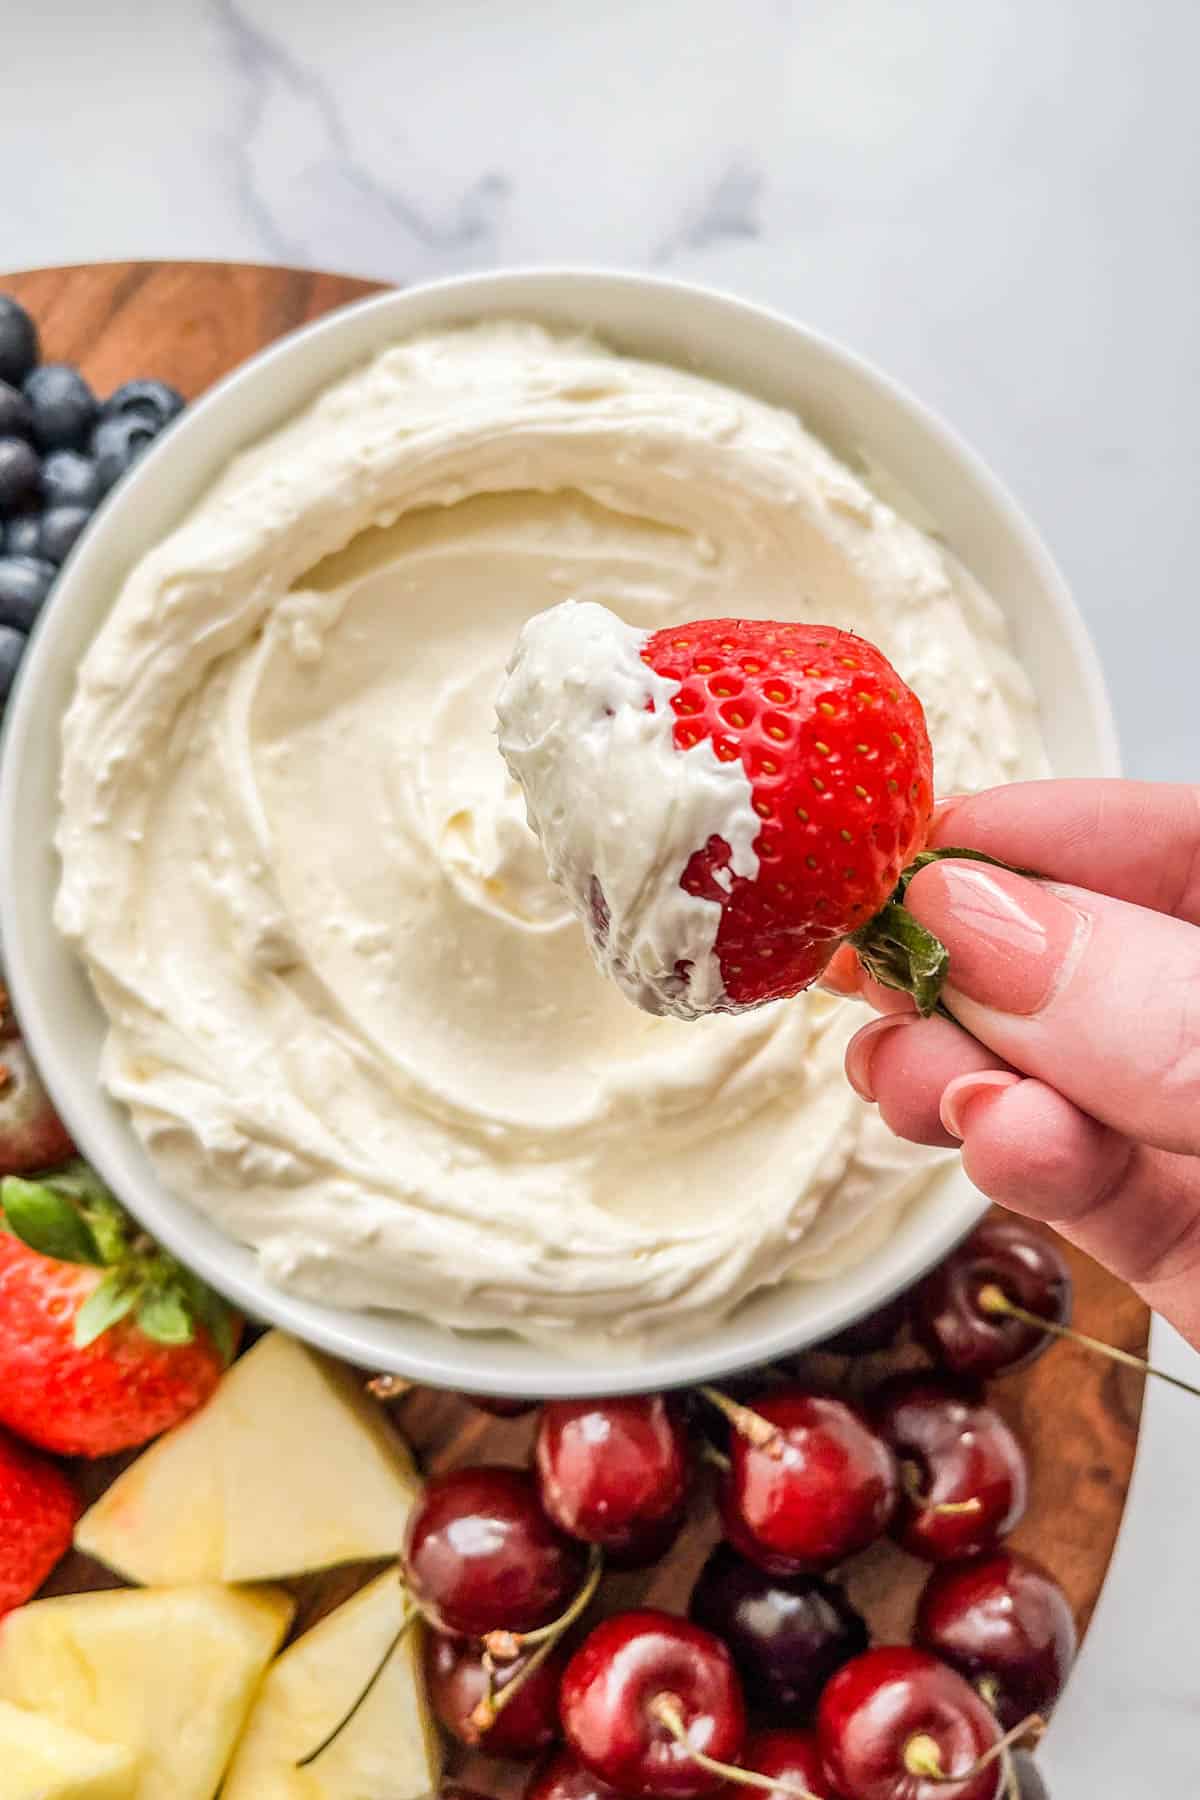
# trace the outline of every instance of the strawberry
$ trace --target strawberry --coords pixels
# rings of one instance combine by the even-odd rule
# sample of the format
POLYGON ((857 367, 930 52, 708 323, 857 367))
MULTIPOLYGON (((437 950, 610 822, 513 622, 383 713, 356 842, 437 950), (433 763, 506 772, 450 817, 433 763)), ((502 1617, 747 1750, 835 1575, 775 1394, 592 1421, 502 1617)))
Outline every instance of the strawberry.
POLYGON ((71 1545, 74 1527, 82 1511, 82 1504, 67 1476, 50 1461, 0 1431, 0 1617, 31 1599, 71 1545))
POLYGON ((143 1443, 194 1411, 211 1395, 235 1347, 240 1323, 224 1302, 138 1230, 88 1167, 75 1163, 37 1182, 9 1176, 0 1185, 0 1422, 31 1443, 61 1454, 95 1458, 143 1443))
POLYGON ((59 1163, 76 1154, 72 1142, 53 1107, 22 1040, 0 1030, 5 1039, 0 1044, 0 1175, 25 1173, 59 1163))
MULTIPOLYGON (((879 651, 862 638, 830 626, 719 618, 653 633, 643 646, 642 659, 657 674, 676 682, 674 742, 683 754, 708 741, 720 761, 740 760, 751 785, 753 807, 764 823, 753 847, 761 866, 753 879, 730 872, 730 847, 718 837, 696 850, 681 877, 686 892, 717 902, 723 911, 715 942, 726 994, 720 1010, 735 1011, 792 995, 816 981, 837 946, 889 910, 904 870, 925 842, 933 803, 932 753, 921 703, 879 651)), ((871 946, 881 931, 873 927, 859 948, 867 961, 874 955, 891 985, 912 986, 908 961, 912 950, 937 963, 941 948, 905 914, 887 921, 904 942, 871 946)), ((917 995, 931 1007, 937 993, 917 995)))

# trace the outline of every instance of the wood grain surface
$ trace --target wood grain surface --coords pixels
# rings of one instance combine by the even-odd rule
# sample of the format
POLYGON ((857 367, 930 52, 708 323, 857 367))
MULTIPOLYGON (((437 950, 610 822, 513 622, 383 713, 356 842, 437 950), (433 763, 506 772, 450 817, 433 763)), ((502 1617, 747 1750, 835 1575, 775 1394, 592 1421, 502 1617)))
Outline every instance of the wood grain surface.
MULTIPOLYGON (((377 284, 323 273, 219 263, 122 263, 33 271, 0 279, 38 318, 45 358, 77 362, 101 394, 134 375, 160 376, 191 397, 273 339, 315 317, 378 290, 377 284)), ((1109 1563, 1134 1459, 1142 1395, 1141 1377, 1063 1343, 1023 1374, 995 1383, 992 1397, 1025 1443, 1032 1466, 1032 1503, 1012 1542, 1050 1567, 1065 1587, 1083 1629, 1087 1626, 1109 1563)), ((392 1409, 427 1471, 472 1461, 521 1461, 528 1452, 533 1420, 496 1421, 456 1397, 418 1389, 392 1409)), ((671 1558, 647 1575, 609 1577, 599 1607, 608 1611, 638 1599, 680 1610, 715 1535, 708 1481, 697 1480, 691 1521, 671 1558)), ((846 1572, 848 1586, 881 1642, 904 1637, 926 1569, 886 1543, 861 1556, 846 1572)), ((1080 1327, 1126 1350, 1144 1354, 1149 1315, 1131 1292, 1077 1252, 1067 1249, 1076 1282, 1076 1321, 1080 1327)), ((813 1378, 862 1391, 899 1364, 921 1361, 913 1349, 851 1363, 829 1355, 807 1358, 813 1378)), ((305 1624, 348 1595, 370 1571, 352 1568, 297 1583, 305 1624)), ((485 1791, 505 1797, 520 1792, 522 1770, 464 1753, 451 1758, 454 1771, 485 1791)), ((60 1566, 46 1591, 63 1592, 117 1584, 96 1565, 76 1555, 60 1566)), ((120 1465, 109 1462, 82 1471, 89 1493, 98 1493, 120 1465)))

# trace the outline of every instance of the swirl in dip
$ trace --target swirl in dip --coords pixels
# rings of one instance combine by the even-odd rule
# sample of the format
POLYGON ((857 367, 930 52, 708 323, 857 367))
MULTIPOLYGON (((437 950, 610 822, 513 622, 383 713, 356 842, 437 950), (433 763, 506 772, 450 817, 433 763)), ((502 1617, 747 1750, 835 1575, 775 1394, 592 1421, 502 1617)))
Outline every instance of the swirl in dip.
POLYGON ((896 1141, 845 1084, 841 1056, 858 1011, 818 993, 742 1016, 686 1023, 639 1014, 597 971, 564 896, 552 885, 494 741, 494 702, 521 623, 564 598, 599 601, 641 629, 727 613, 824 620, 859 631, 878 645, 924 701, 943 793, 1046 772, 1030 691, 1007 649, 997 608, 943 548, 884 504, 790 415, 713 382, 515 321, 429 335, 391 348, 245 455, 129 577, 83 666, 64 730, 58 923, 82 954, 110 1023, 102 1069, 169 1186, 256 1250, 272 1282, 341 1305, 410 1310, 460 1328, 508 1327, 568 1354, 630 1356, 647 1340, 692 1335, 764 1284, 837 1272, 879 1245, 940 1154, 896 1141))

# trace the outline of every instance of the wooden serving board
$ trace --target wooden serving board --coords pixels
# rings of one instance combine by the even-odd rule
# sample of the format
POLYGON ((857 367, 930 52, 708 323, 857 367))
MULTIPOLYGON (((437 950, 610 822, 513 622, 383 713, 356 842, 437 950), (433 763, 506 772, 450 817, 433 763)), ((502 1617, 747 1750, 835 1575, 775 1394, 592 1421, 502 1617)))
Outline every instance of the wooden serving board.
MULTIPOLYGON (((38 319, 45 358, 78 363, 101 394, 134 375, 158 375, 190 398, 275 338, 324 313, 376 291, 378 284, 331 274, 223 263, 115 263, 32 271, 0 279, 0 289, 16 295, 38 319)), ((1088 1623, 1107 1569, 1123 1510, 1134 1457, 1142 1397, 1141 1377, 1062 1343, 1026 1372, 994 1384, 991 1395, 1027 1448, 1032 1470, 1032 1503, 1012 1543, 1043 1561, 1063 1584, 1083 1629, 1088 1623)), ((433 1471, 470 1461, 524 1461, 534 1421, 496 1421, 454 1396, 417 1389, 392 1409, 424 1468, 433 1471)), ((691 1520, 669 1560, 647 1574, 608 1577, 599 1605, 609 1611, 641 1600, 680 1611, 716 1534, 708 1482, 696 1484, 691 1520)), ((848 1571, 848 1587, 880 1642, 905 1638, 926 1569, 886 1542, 855 1561, 848 1571)), ((1082 1329, 1136 1354, 1145 1354, 1149 1314, 1132 1293, 1085 1257, 1067 1248, 1076 1283, 1075 1320, 1082 1329)), ((863 1390, 893 1368, 922 1360, 905 1349, 856 1362, 821 1354, 811 1357, 812 1377, 863 1390)), ((370 1571, 351 1567, 299 1582, 301 1628, 347 1596, 370 1571)), ((456 1775, 505 1800, 521 1791, 523 1769, 458 1752, 450 1760, 456 1775)), ((82 1556, 71 1556, 56 1572, 46 1591, 63 1592, 118 1585, 108 1573, 82 1556)), ((122 1464, 94 1464, 81 1472, 89 1497, 100 1492, 122 1464)))

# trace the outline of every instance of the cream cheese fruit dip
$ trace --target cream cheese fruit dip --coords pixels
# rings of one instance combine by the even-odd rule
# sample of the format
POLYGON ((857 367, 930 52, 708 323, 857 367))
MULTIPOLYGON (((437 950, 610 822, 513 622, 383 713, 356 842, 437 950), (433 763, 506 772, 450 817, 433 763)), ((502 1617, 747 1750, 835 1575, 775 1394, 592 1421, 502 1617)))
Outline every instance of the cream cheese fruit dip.
POLYGON ((632 1357, 645 1342, 695 1334, 763 1285, 843 1269, 881 1243, 939 1155, 895 1140, 846 1085, 841 1058, 858 1010, 818 993, 742 1015, 685 1022, 637 1013, 593 965, 581 928, 548 873, 494 739, 494 703, 522 622, 564 599, 599 602, 639 629, 728 613, 831 620, 875 642, 924 700, 942 792, 1045 772, 1029 685, 1007 651, 998 610, 944 549, 879 500, 790 415, 707 380, 514 321, 430 335, 392 347, 245 455, 129 576, 83 665, 64 729, 58 924, 82 954, 110 1023, 101 1072, 172 1189, 255 1250, 270 1281, 325 1302, 411 1311, 460 1328, 509 1327, 566 1355, 632 1357))

